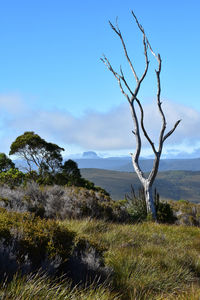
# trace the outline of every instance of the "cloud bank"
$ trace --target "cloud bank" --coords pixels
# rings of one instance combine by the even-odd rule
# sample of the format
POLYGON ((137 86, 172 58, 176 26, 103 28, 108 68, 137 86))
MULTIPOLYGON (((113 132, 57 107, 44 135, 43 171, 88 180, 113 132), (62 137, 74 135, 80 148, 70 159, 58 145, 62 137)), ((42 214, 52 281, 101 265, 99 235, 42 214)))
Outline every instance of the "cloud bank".
MULTIPOLYGON (((129 149, 134 149, 135 143, 134 135, 132 134, 133 124, 128 106, 126 102, 116 107, 105 113, 101 113, 96 111, 86 111, 83 115, 78 117, 73 115, 67 111, 62 111, 57 109, 51 110, 43 110, 31 108, 20 97, 13 95, 8 96, 0 95, 0 129, 1 147, 0 152, 9 152, 9 146, 16 137, 26 131, 34 131, 47 140, 54 142, 64 147, 68 148, 72 145, 88 150, 103 151, 107 151, 129 149)), ((178 119, 183 119, 174 134, 168 139, 166 144, 176 148, 176 145, 185 144, 194 148, 200 140, 200 112, 180 104, 164 101, 163 108, 166 114, 168 130, 170 130, 178 119)), ((154 141, 158 140, 161 123, 161 118, 157 109, 156 104, 152 104, 144 105, 145 117, 145 125, 150 135, 154 141)), ((147 140, 143 139, 144 148, 148 146, 147 140)))

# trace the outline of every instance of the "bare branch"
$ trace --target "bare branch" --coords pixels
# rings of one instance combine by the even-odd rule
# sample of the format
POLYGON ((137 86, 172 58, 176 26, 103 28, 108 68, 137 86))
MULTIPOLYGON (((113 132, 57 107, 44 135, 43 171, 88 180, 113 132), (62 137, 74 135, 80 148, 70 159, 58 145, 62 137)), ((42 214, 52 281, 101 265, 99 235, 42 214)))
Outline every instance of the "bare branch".
MULTIPOLYGON (((113 74, 116 79, 117 79, 120 89, 122 93, 127 99, 129 103, 131 102, 129 97, 127 93, 124 90, 121 83, 121 80, 123 80, 123 82, 126 82, 124 78, 121 77, 123 76, 121 76, 115 71, 114 70, 111 65, 109 61, 105 55, 104 54, 102 59, 101 57, 101 60, 106 66, 113 74)), ((125 85, 129 88, 127 84, 125 85)))
POLYGON ((164 142, 175 130, 181 121, 182 120, 178 120, 175 124, 173 128, 164 136, 163 141, 164 142))
POLYGON ((158 70, 154 71, 156 72, 157 82, 157 103, 158 109, 161 115, 162 121, 162 125, 159 138, 159 153, 162 149, 163 143, 163 138, 166 127, 166 119, 164 113, 162 109, 162 104, 160 100, 161 88, 160 78, 161 66, 162 63, 160 55, 158 54, 157 58, 158 60, 158 70))
MULTIPOLYGON (((160 76, 162 60, 161 59, 160 54, 156 55, 151 46, 147 38, 143 28, 141 24, 138 21, 138 20, 133 11, 132 10, 132 14, 139 28, 143 34, 143 38, 144 52, 146 60, 146 68, 144 73, 142 77, 141 78, 141 82, 144 78, 148 70, 149 60, 148 62, 147 48, 149 47, 150 50, 153 56, 157 59, 158 63, 158 70, 156 70, 157 84, 157 102, 158 108, 162 118, 162 126, 159 139, 159 151, 161 151, 163 144, 163 138, 166 127, 166 119, 163 111, 161 106, 162 104, 160 100, 161 89, 160 76)), ((145 137, 147 138, 151 145, 152 145, 149 138, 146 134, 144 130, 143 129, 145 137)), ((153 148, 152 146, 152 148, 153 150, 155 154, 157 154, 156 153, 153 148)), ((141 110, 141 105, 139 105, 140 107, 141 110)))
POLYGON ((145 137, 147 139, 151 146, 153 151, 155 154, 156 156, 157 154, 157 152, 155 148, 154 144, 148 134, 144 126, 144 112, 141 104, 138 98, 136 98, 136 100, 140 109, 141 115, 141 127, 145 137))
POLYGON ((141 150, 141 143, 140 130, 138 122, 138 120, 134 106, 134 102, 132 102, 131 104, 130 102, 130 107, 133 121, 135 126, 135 130, 131 132, 135 135, 136 141, 136 149, 134 154, 131 153, 132 161, 134 168, 142 184, 144 184, 145 178, 144 174, 143 173, 140 168, 139 163, 139 158, 141 150))
POLYGON ((136 16, 132 10, 131 12, 132 14, 136 22, 136 23, 143 34, 144 34, 144 30, 142 26, 139 22, 136 16))
POLYGON ((158 63, 158 70, 155 70, 156 74, 157 82, 157 103, 158 109, 161 115, 162 121, 162 125, 159 138, 159 148, 158 152, 160 152, 162 151, 163 143, 163 138, 166 127, 166 120, 165 115, 162 109, 162 102, 160 101, 161 89, 160 75, 161 71, 161 67, 162 61, 159 53, 157 56, 152 49, 152 48, 147 38, 146 37, 146 41, 149 48, 154 57, 157 59, 158 63))
MULTIPOLYGON (((143 44, 144 48, 145 62, 145 69, 140 79, 139 80, 134 93, 135 97, 137 97, 138 92, 140 88, 140 86, 146 75, 148 70, 149 63, 147 50, 148 48, 148 41, 144 30, 141 24, 139 23, 137 18, 133 12, 132 10, 132 14, 135 20, 138 27, 142 33, 143 35, 143 44)), ((135 98, 131 99, 134 100, 134 99, 135 98)))
POLYGON ((145 33, 143 37, 144 52, 146 62, 146 66, 143 74, 140 79, 140 83, 143 81, 147 73, 149 64, 147 49, 146 38, 145 33))
POLYGON ((120 78, 124 83, 127 88, 132 96, 133 98, 135 96, 132 91, 127 82, 124 76, 121 65, 120 67, 120 71, 121 75, 120 78))
POLYGON ((118 24, 116 24, 116 28, 109 20, 109 23, 112 29, 119 37, 123 46, 124 52, 129 64, 132 71, 134 75, 136 82, 139 82, 139 80, 135 70, 131 61, 128 54, 125 43, 120 30, 118 26, 118 24))

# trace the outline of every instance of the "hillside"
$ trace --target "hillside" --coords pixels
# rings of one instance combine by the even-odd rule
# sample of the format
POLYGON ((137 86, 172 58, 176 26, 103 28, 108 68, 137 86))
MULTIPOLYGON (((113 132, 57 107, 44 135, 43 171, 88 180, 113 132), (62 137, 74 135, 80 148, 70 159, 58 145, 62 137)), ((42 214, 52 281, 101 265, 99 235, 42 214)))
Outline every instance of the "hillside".
MULTIPOLYGON (((200 203, 200 172, 184 171, 168 171, 164 172, 160 172, 157 177, 155 185, 161 197, 162 198, 167 199, 178 200, 182 199, 200 203)), ((140 185, 136 174, 132 172, 125 172, 113 171, 98 169, 81 169, 82 176, 89 180, 93 181, 96 185, 100 186, 105 189, 110 193, 112 198, 116 200, 123 199, 125 194, 130 192, 131 186, 132 185, 137 189, 140 185)))

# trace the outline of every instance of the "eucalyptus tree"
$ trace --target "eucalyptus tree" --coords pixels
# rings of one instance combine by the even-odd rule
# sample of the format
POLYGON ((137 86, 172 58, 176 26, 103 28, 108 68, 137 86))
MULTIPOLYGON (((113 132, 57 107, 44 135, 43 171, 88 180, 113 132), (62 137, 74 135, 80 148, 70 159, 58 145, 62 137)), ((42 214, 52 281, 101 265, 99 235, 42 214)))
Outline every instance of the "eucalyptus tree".
POLYGON ((61 151, 64 151, 64 149, 55 144, 46 141, 37 134, 32 131, 29 131, 17 137, 15 141, 11 145, 9 155, 16 155, 20 158, 26 161, 27 169, 30 173, 35 167, 41 173, 50 172, 53 174, 61 168, 63 157, 62 159, 61 151))
POLYGON ((121 66, 119 72, 116 72, 112 66, 108 58, 104 55, 101 59, 108 69, 112 72, 118 83, 121 91, 127 100, 129 105, 134 125, 134 130, 131 132, 134 134, 136 142, 136 148, 134 153, 129 153, 131 154, 133 166, 140 181, 144 188, 147 211, 155 220, 156 218, 156 212, 153 198, 152 187, 158 172, 159 164, 164 143, 169 136, 174 132, 181 120, 178 120, 174 125, 172 129, 166 132, 166 117, 162 107, 161 96, 161 82, 160 77, 162 61, 159 53, 157 54, 154 52, 143 28, 132 10, 132 15, 143 37, 143 43, 145 66, 142 75, 139 77, 129 56, 126 44, 117 22, 115 26, 110 22, 109 23, 112 29, 121 41, 125 56, 135 80, 135 88, 133 89, 125 76, 121 66), (144 110, 141 101, 138 96, 139 91, 146 76, 149 69, 149 51, 156 60, 158 66, 155 71, 157 83, 157 107, 161 117, 161 128, 159 136, 158 147, 156 147, 153 141, 150 137, 144 125, 144 110), (143 132, 144 136, 148 142, 152 149, 155 157, 153 166, 151 172, 147 175, 144 174, 139 165, 139 159, 142 147, 141 132, 143 132), (136 106, 139 106, 139 113, 137 113, 136 106))

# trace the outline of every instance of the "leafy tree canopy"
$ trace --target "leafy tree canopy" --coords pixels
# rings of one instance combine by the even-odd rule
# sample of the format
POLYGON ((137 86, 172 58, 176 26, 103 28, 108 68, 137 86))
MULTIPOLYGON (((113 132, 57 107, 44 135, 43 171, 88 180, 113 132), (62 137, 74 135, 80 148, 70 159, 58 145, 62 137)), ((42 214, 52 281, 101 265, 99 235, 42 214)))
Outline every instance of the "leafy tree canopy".
POLYGON ((14 169, 15 167, 15 165, 10 158, 9 159, 5 153, 0 153, 0 172, 5 172, 12 168, 14 169))
POLYGON ((64 151, 64 149, 55 144, 47 142, 43 139, 37 134, 32 131, 29 131, 17 137, 15 141, 11 144, 10 149, 10 155, 16 155, 26 161, 28 167, 28 171, 32 171, 34 165, 40 173, 48 172, 55 173, 60 167, 62 163, 62 158, 61 151, 64 151))

